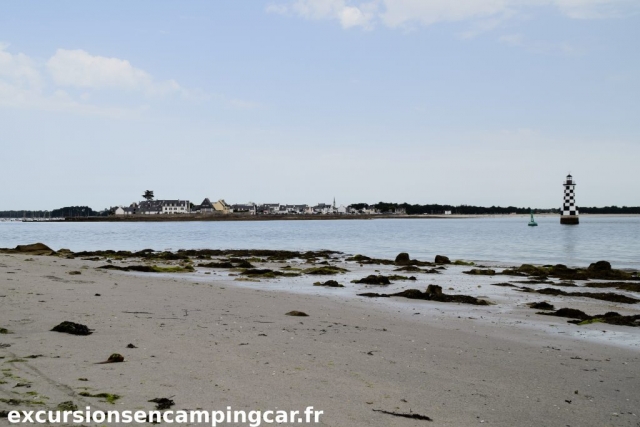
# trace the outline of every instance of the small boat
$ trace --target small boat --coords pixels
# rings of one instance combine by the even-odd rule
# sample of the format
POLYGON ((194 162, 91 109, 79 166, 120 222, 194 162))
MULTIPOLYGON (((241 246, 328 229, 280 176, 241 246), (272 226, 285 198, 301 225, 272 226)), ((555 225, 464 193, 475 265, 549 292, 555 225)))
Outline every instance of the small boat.
POLYGON ((531 218, 529 224, 528 222, 528 226, 538 226, 534 219, 533 213, 531 210, 530 213, 531 218))

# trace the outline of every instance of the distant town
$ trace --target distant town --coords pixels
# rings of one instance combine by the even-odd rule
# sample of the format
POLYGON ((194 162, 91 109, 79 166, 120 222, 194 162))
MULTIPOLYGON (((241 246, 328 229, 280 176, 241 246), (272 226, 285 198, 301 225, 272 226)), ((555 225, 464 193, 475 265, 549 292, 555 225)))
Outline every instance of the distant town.
MULTIPOLYGON (((132 203, 127 206, 116 206, 109 209, 108 215, 141 215, 182 214, 227 214, 264 215, 322 215, 363 214, 367 215, 381 213, 379 209, 365 205, 352 206, 336 205, 335 198, 332 204, 320 203, 315 205, 270 203, 259 204, 251 202, 243 204, 228 204, 223 198, 213 202, 207 197, 199 204, 195 204, 187 200, 176 199, 170 200, 155 200, 153 191, 147 190, 143 196, 145 200, 132 203)), ((386 213, 391 214, 406 214, 406 209, 397 207, 389 209, 386 213)))

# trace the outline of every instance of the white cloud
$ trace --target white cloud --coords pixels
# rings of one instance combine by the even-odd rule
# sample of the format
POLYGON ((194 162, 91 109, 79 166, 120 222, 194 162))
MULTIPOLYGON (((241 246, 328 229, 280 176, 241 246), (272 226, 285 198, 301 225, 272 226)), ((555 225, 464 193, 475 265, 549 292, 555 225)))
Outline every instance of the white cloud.
POLYGON ((50 58, 46 65, 54 82, 59 86, 94 89, 119 89, 131 91, 140 91, 147 95, 158 96, 173 94, 186 94, 183 88, 173 80, 156 82, 150 74, 138 68, 134 67, 126 60, 92 55, 82 50, 72 50, 58 49, 54 55, 50 58))
POLYGON ((326 19, 334 19, 339 21, 343 28, 361 27, 368 29, 372 27, 372 23, 375 18, 378 4, 378 0, 367 2, 360 2, 357 6, 348 4, 347 0, 297 0, 291 4, 272 4, 267 7, 267 12, 283 14, 287 15, 292 13, 307 19, 315 20, 326 19))
POLYGON ((408 28, 417 24, 426 26, 442 22, 470 21, 475 23, 468 32, 463 33, 462 37, 468 38, 497 27, 500 23, 532 8, 539 7, 552 7, 569 17, 575 19, 590 19, 610 17, 618 17, 640 12, 640 3, 636 0, 371 0, 367 1, 357 0, 296 0, 288 3, 274 4, 267 7, 268 12, 299 16, 308 19, 331 19, 339 21, 343 28, 360 27, 370 29, 377 23, 381 23, 391 28, 408 28))
POLYGON ((10 83, 18 87, 38 89, 42 83, 40 75, 34 62, 27 56, 21 53, 16 54, 12 54, 7 51, 9 44, 0 42, 0 79, 4 80, 5 84, 10 83))
POLYGON ((93 56, 82 50, 68 50, 60 49, 44 64, 39 64, 24 53, 10 53, 9 44, 0 42, 0 107, 34 109, 106 115, 112 117, 133 117, 149 108, 144 101, 138 99, 138 105, 131 105, 131 99, 118 106, 101 104, 96 101, 92 102, 94 92, 100 89, 116 89, 120 92, 134 91, 146 96, 158 97, 173 94, 192 99, 198 97, 194 96, 172 80, 157 82, 146 72, 131 66, 129 62, 121 59, 93 56), (65 88, 84 89, 70 93, 65 88))

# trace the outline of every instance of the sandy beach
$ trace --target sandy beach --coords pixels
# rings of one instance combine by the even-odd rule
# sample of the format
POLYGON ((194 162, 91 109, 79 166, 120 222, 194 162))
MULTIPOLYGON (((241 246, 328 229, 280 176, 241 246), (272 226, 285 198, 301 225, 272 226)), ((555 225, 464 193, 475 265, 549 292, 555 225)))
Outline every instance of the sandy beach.
MULTIPOLYGON (((566 318, 539 315, 525 303, 547 301, 557 308, 570 307, 592 314, 615 311, 623 315, 640 314, 637 304, 623 304, 589 298, 528 293, 491 284, 523 280, 519 277, 466 275, 469 266, 449 265, 438 274, 396 273, 416 276, 416 281, 401 280, 385 286, 350 283, 371 274, 392 274, 395 265, 365 265, 336 258, 331 263, 350 271, 336 275, 240 279, 239 270, 196 267, 194 272, 167 274, 98 269, 106 260, 0 253, 0 325, 8 333, 0 335, 0 411, 54 409, 61 402, 73 401, 78 407, 106 410, 151 410, 156 406, 148 400, 166 397, 175 401, 174 409, 191 409, 302 410, 310 405, 323 412, 319 426, 476 426, 640 426, 640 369, 640 328, 599 323, 583 325, 568 324, 566 318), (412 288, 424 290, 430 284, 440 285, 446 294, 469 295, 492 303, 486 306, 395 298, 368 298, 357 295, 364 292, 393 293, 412 288), (95 330, 90 336, 78 336, 50 331, 63 320, 77 322, 95 330), (408 419, 377 411, 424 415, 433 421, 408 419), (111 404, 104 399, 79 395, 107 393, 122 396, 111 404), (345 288, 323 288, 313 282, 335 279, 345 288), (98 364, 115 352, 124 356, 124 363, 98 364), (285 316, 293 310, 305 312, 309 317, 285 316)), ((307 267, 302 260, 258 262, 258 268, 307 267)), ((631 297, 640 295, 636 292, 580 288, 586 292, 614 292, 631 297)), ((137 259, 112 260, 111 266, 142 264, 137 259)), ((10 425, 7 418, 0 418, 0 425, 10 425)), ((547 285, 526 285, 537 290, 547 285)), ((507 266, 488 266, 499 270, 507 266)))

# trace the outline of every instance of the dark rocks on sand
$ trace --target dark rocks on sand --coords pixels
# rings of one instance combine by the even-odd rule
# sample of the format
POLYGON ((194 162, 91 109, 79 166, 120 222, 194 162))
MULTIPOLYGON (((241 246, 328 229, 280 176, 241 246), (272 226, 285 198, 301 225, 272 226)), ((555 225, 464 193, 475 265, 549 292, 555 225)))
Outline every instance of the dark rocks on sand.
POLYGON ((34 243, 36 244, 20 245, 16 245, 15 252, 27 254, 32 255, 52 255, 56 253, 46 245, 42 243, 34 243))
POLYGON ((570 268, 563 264, 540 266, 535 266, 528 264, 524 264, 516 269, 506 269, 500 274, 518 276, 534 276, 543 279, 547 277, 556 277, 563 280, 587 280, 591 279, 614 280, 630 280, 634 279, 633 275, 625 271, 612 269, 610 263, 606 261, 599 261, 591 264, 588 268, 570 268))
POLYGON ((53 331, 75 335, 79 335, 84 336, 92 334, 92 330, 91 330, 85 325, 80 324, 68 321, 65 321, 54 327, 51 331, 53 331))
POLYGON ((409 254, 404 252, 399 254, 398 254, 395 260, 395 264, 398 265, 407 265, 409 264, 411 260, 409 254))
POLYGON ((213 268, 222 268, 229 269, 234 268, 234 265, 230 262, 211 262, 207 263, 202 263, 198 264, 198 267, 213 268))
POLYGON ((546 295, 563 296, 583 297, 601 300, 626 304, 632 304, 640 302, 640 299, 638 299, 615 293, 591 292, 567 292, 553 288, 544 288, 539 290, 535 290, 527 287, 523 287, 520 289, 524 292, 532 292, 546 295))
POLYGON ((107 360, 108 363, 119 363, 124 362, 124 358, 122 355, 117 353, 112 353, 107 360))
POLYGON ((172 273, 187 272, 191 272, 195 271, 192 265, 162 267, 154 265, 136 265, 118 266, 110 264, 107 264, 96 268, 103 269, 123 271, 145 272, 158 273, 172 273))
POLYGON ((236 268, 256 268, 250 262, 244 259, 238 258, 229 258, 229 260, 233 263, 234 263, 236 268))
POLYGON ((422 292, 416 289, 409 289, 398 293, 390 294, 367 293, 359 294, 357 296, 374 297, 381 297, 385 298, 390 297, 402 297, 410 299, 427 300, 431 301, 446 302, 460 303, 476 305, 488 305, 488 302, 477 298, 465 295, 453 295, 443 294, 441 287, 434 285, 430 285, 426 292, 422 292))
POLYGON ((542 310, 555 310, 555 308, 553 305, 543 301, 544 302, 535 302, 526 304, 530 307, 530 308, 542 310))
POLYGON ((155 398, 148 401, 149 402, 156 403, 156 409, 161 410, 168 409, 175 405, 175 402, 169 398, 155 398))
POLYGON ((308 314, 304 313, 306 312, 298 311, 294 310, 287 313, 285 315, 289 316, 300 317, 308 317, 308 314))
POLYGON ((106 361, 98 363, 100 364, 119 363, 125 362, 124 361, 124 356, 121 356, 123 355, 116 353, 112 353, 106 361))
POLYGON ((551 313, 539 312, 537 314, 575 319, 568 322, 571 323, 582 325, 594 323, 604 323, 616 325, 636 327, 640 327, 640 315, 623 316, 616 312, 609 312, 592 316, 590 316, 580 310, 568 308, 563 308, 551 313))
POLYGON ((422 272, 424 271, 420 268, 416 266, 412 265, 408 265, 395 269, 394 271, 416 272, 422 272))
POLYGON ((315 282, 314 285, 314 286, 318 286, 331 287, 340 288, 345 287, 337 282, 338 281, 333 280, 329 280, 323 283, 319 282, 315 282))
POLYGON ((366 264, 387 265, 393 265, 395 261, 384 259, 380 259, 372 258, 359 254, 352 256, 345 259, 347 261, 352 261, 357 262, 361 264, 366 264))
POLYGON ((446 256, 438 255, 436 255, 435 260, 434 262, 437 264, 449 264, 451 263, 450 259, 446 256))
POLYGON ((473 269, 471 270, 462 272, 465 274, 474 275, 491 275, 491 276, 496 274, 495 270, 489 269, 473 269))
POLYGON ((427 288, 426 293, 433 296, 441 296, 443 295, 442 288, 441 286, 430 284, 427 288))
POLYGON ((303 270, 302 273, 312 275, 334 275, 343 273, 348 272, 348 270, 340 267, 329 265, 325 265, 320 267, 314 267, 303 270))
POLYGON ((391 283, 388 277, 387 276, 379 275, 370 275, 366 277, 361 279, 352 281, 352 283, 364 284, 377 285, 388 285, 391 283))
POLYGON ((635 292, 640 292, 640 283, 616 282, 593 282, 584 284, 586 287, 595 288, 614 288, 622 290, 630 291, 635 292))

